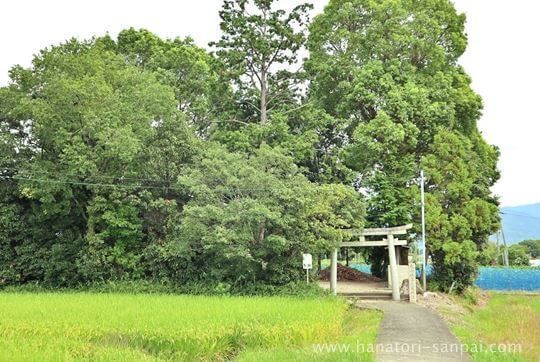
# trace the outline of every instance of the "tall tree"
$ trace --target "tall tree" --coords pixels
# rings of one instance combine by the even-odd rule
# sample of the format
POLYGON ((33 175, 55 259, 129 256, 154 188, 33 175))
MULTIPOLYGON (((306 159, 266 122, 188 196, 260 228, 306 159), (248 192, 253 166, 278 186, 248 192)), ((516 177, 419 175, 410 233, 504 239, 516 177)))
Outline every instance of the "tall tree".
POLYGON ((294 75, 289 68, 297 63, 298 53, 305 41, 305 28, 308 22, 308 12, 313 6, 309 4, 302 4, 295 7, 290 11, 275 8, 276 0, 225 0, 220 14, 223 36, 219 41, 213 44, 217 50, 217 54, 229 69, 231 78, 238 90, 241 102, 247 109, 248 118, 258 117, 260 124, 268 123, 269 111, 287 100, 291 95, 290 89, 295 87, 294 75))
POLYGON ((486 144, 479 133, 473 137, 466 137, 458 132, 441 128, 437 133, 431 146, 431 152, 423 157, 422 166, 428 176, 426 218, 430 253, 434 263, 432 280, 440 289, 447 290, 453 286, 453 290, 461 291, 473 283, 477 275, 477 260, 482 258, 478 253, 484 249, 491 234, 499 228, 500 219, 497 204, 491 195, 490 187, 497 178, 497 174, 493 171, 498 157, 498 152, 486 144), (482 171, 483 167, 491 170, 492 175, 482 171))
MULTIPOLYGON (((312 79, 310 91, 311 99, 332 116, 344 120, 347 137, 344 160, 350 167, 359 172, 358 184, 368 192, 368 222, 375 226, 392 225, 417 221, 418 198, 417 177, 423 157, 444 157, 433 145, 443 146, 442 136, 446 131, 467 139, 473 146, 465 146, 467 157, 481 158, 487 162, 472 163, 474 178, 482 184, 480 188, 468 182, 455 191, 463 198, 475 196, 490 205, 486 210, 490 221, 496 219, 497 201, 490 195, 489 188, 499 177, 496 169, 497 151, 482 141, 476 127, 482 107, 481 98, 470 88, 471 80, 457 62, 465 50, 467 41, 464 31, 465 16, 457 14, 450 0, 428 0, 424 1, 404 0, 331 0, 325 11, 314 20, 308 44, 310 55, 306 67, 312 79)), ((460 233, 452 234, 458 244, 471 241, 473 250, 479 244, 487 241, 485 226, 492 231, 496 229, 496 223, 489 222, 485 225, 471 223, 472 239, 460 233)), ((448 177, 438 180, 432 179, 444 194, 450 192, 452 185, 444 182, 448 177)), ((471 283, 469 276, 475 271, 473 264, 464 277, 464 286, 471 283)), ((443 206, 441 212, 449 216, 452 212, 443 206)), ((431 237, 433 243, 444 243, 450 239, 436 240, 431 237)), ((448 279, 441 284, 442 288, 449 287, 448 279)), ((433 164, 445 164, 443 158, 433 164)))

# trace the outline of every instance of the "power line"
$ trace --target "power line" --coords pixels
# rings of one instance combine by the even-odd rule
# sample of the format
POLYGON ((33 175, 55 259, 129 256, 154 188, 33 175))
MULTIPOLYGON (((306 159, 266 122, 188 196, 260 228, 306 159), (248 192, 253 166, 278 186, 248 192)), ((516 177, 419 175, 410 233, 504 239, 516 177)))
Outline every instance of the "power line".
POLYGON ((34 182, 43 183, 58 184, 62 184, 78 186, 106 187, 114 188, 135 189, 139 188, 167 190, 168 189, 181 190, 181 189, 173 186, 169 187, 165 186, 135 185, 128 185, 105 183, 94 183, 78 181, 74 181, 45 179, 31 178, 27 177, 9 176, 0 176, 0 178, 9 180, 13 180, 34 182))
MULTIPOLYGON (((26 181, 31 182, 72 185, 77 186, 102 187, 112 188, 131 189, 144 189, 167 190, 188 191, 188 187, 164 186, 140 185, 114 184, 110 183, 95 183, 79 181, 58 180, 37 178, 24 177, 0 175, 0 179, 7 180, 26 181)), ((222 191, 237 192, 273 192, 283 190, 293 191, 296 189, 290 188, 227 188, 217 185, 213 186, 209 186, 210 188, 224 190, 222 191)))
MULTIPOLYGON (((0 168, 0 172, 7 170, 18 171, 17 175, 12 176, 0 174, 0 178, 5 180, 9 179, 14 180, 39 182, 48 183, 66 184, 82 186, 114 187, 133 188, 168 189, 179 190, 185 190, 188 188, 180 188, 173 186, 158 186, 130 185, 105 182, 73 181, 65 181, 56 179, 44 178, 41 176, 57 176, 50 173, 43 173, 20 171, 13 168, 0 168)), ((129 180, 152 183, 166 183, 166 180, 127 177, 123 176, 98 176, 92 176, 70 173, 66 173, 61 176, 88 178, 86 179, 100 178, 109 179, 113 181, 120 181, 129 180)), ((210 188, 217 188, 228 191, 261 192, 271 192, 283 190, 292 190, 293 188, 282 187, 258 188, 243 188, 225 187, 222 185, 217 184, 215 185, 209 185, 210 188)), ((224 183, 227 181, 219 178, 217 181, 224 183)))
POLYGON ((540 220, 540 217, 538 217, 530 215, 514 213, 502 212, 501 210, 500 214, 505 215, 513 216, 524 217, 534 219, 540 220))
MULTIPOLYGON (((128 180, 150 182, 166 182, 160 179, 154 179, 133 177, 129 177, 124 175, 119 176, 101 175, 85 175, 73 173, 62 173, 62 175, 67 176, 73 177, 88 178, 105 179, 116 180, 128 180)), ((1 168, 1 170, 6 171, 13 171, 20 175, 27 177, 30 177, 46 175, 50 175, 54 176, 53 172, 38 172, 30 170, 21 170, 13 168, 1 168)))

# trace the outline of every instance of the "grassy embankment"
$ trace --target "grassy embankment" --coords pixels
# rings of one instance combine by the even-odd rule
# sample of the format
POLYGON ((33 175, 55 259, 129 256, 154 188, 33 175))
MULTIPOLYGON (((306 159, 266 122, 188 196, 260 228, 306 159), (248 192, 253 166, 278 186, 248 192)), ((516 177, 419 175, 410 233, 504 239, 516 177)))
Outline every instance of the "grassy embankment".
POLYGON ((459 298, 453 298, 454 302, 462 308, 453 308, 448 305, 441 305, 438 309, 448 320, 452 330, 460 340, 472 350, 471 355, 474 361, 540 361, 540 294, 521 294, 490 293, 488 299, 477 305, 470 300, 459 298), (487 351, 490 346, 494 347, 495 351, 487 351), (521 345, 521 353, 517 346, 521 345), (502 352, 506 349, 506 353, 502 352))
POLYGON ((374 343, 381 316, 379 312, 352 310, 343 301, 331 298, 244 297, 210 297, 155 295, 99 294, 64 294, 0 293, 0 360, 123 360, 221 360, 232 359, 247 360, 310 360, 314 358, 332 360, 372 360, 373 356, 368 354, 314 355, 312 344, 317 343, 351 342, 374 343))

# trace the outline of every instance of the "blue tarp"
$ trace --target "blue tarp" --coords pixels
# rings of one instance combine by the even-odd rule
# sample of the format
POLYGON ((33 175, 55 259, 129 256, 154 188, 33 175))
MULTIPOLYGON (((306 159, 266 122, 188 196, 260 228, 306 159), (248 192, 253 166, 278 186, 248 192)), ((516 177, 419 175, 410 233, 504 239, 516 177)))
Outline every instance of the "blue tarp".
MULTIPOLYGON (((525 291, 540 291, 540 268, 531 269, 519 268, 505 268, 481 267, 480 270, 479 276, 476 282, 476 285, 481 288, 487 290, 525 291)), ((365 273, 370 273, 370 265, 360 264, 358 265, 353 265, 354 268, 365 273)), ((431 266, 428 265, 428 276, 431 271, 431 266)), ((420 270, 418 270, 416 275, 420 276, 420 270)))
POLYGON ((476 282, 476 285, 485 290, 507 290, 530 291, 540 291, 540 268, 530 269, 508 268, 494 268, 484 267, 480 269, 480 275, 476 282))

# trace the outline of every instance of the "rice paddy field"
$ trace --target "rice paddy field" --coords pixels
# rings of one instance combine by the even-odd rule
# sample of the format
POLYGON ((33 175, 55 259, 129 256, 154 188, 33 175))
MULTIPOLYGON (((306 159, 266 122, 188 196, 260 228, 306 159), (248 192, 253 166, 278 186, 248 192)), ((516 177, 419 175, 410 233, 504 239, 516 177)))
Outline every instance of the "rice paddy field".
POLYGON ((368 354, 314 355, 313 344, 358 341, 362 343, 374 343, 382 315, 378 312, 350 309, 345 302, 332 298, 309 299, 278 297, 210 297, 158 295, 27 293, 0 293, 0 361, 56 361, 73 360, 124 361, 159 360, 238 360, 246 361, 277 360, 311 360, 315 357, 320 360, 372 360, 373 356, 368 354))

